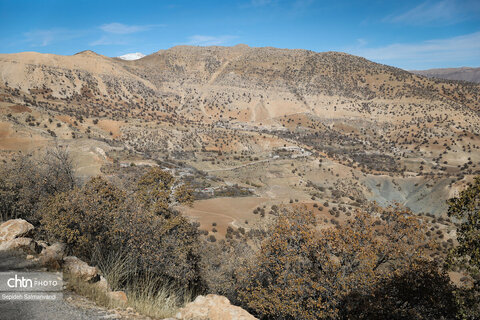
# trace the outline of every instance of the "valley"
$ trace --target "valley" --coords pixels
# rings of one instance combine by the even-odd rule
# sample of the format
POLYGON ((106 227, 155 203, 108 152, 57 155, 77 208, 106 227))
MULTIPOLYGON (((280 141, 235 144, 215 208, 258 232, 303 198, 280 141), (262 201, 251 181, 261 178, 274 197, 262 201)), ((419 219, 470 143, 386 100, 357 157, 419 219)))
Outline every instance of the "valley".
POLYGON ((222 239, 228 226, 249 230, 251 226, 267 223, 271 206, 298 204, 319 205, 342 216, 374 200, 384 207, 397 202, 417 213, 446 218, 446 200, 468 185, 480 171, 480 84, 434 80, 343 53, 251 47, 238 45, 233 47, 200 47, 178 46, 131 61, 102 56, 88 50, 72 56, 31 53, 0 54, 0 155, 4 160, 19 152, 30 153, 55 144, 67 146, 74 160, 76 175, 83 181, 100 174, 120 183, 119 177, 134 177, 150 166, 160 166, 193 186, 197 200, 192 208, 178 207, 212 234, 212 223, 217 223, 218 235, 222 239), (257 207, 266 211, 266 219, 253 212, 257 207))

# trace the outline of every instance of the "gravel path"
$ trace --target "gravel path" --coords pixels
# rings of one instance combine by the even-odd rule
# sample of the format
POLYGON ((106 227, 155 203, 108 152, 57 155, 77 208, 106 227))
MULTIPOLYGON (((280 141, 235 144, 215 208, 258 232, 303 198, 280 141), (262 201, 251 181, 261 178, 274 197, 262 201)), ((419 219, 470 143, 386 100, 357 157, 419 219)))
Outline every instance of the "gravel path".
POLYGON ((120 316, 102 309, 84 309, 71 305, 64 300, 58 300, 60 301, 44 302, 29 301, 17 302, 0 301, 0 318, 4 320, 68 320, 111 319, 121 319, 120 316))
MULTIPOLYGON (((5 320, 86 320, 109 319, 129 319, 120 315, 96 306, 95 304, 71 292, 64 291, 64 299, 55 301, 0 301, 0 319, 5 320), (84 308, 74 305, 76 304, 86 305, 84 308)), ((35 271, 40 269, 34 262, 25 259, 24 255, 14 252, 10 252, 0 251, 0 271, 35 271)))

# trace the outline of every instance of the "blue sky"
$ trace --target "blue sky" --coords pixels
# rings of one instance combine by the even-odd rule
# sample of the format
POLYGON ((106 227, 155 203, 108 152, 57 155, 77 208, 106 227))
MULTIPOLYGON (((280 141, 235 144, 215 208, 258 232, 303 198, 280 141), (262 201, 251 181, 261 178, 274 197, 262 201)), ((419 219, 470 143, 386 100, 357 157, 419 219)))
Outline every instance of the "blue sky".
POLYGON ((0 0, 0 53, 31 51, 68 55, 88 49, 111 57, 133 52, 148 54, 177 45, 216 45, 229 46, 242 43, 257 47, 268 46, 283 48, 298 48, 316 51, 341 51, 362 56, 374 61, 407 69, 424 69, 438 67, 480 66, 480 0, 374 1, 266 0, 211 1, 207 0, 150 1, 134 0, 125 1, 55 0, 30 1, 20 0, 0 0))

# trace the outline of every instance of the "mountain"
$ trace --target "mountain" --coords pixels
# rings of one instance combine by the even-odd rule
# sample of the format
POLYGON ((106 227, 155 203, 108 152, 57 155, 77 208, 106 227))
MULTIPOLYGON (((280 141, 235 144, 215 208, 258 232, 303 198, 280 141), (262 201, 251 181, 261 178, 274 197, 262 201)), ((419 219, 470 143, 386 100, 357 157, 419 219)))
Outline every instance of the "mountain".
POLYGON ((137 60, 142 58, 146 56, 145 55, 141 53, 137 52, 135 53, 131 53, 120 56, 118 58, 125 60, 131 61, 132 60, 137 60))
POLYGON ((268 201, 274 203, 296 199, 306 203, 318 199, 356 206, 370 199, 385 205, 395 200, 418 212, 445 213, 445 200, 480 172, 480 84, 426 78, 394 67, 374 63, 363 58, 339 52, 319 52, 239 45, 232 47, 206 47, 178 46, 131 61, 106 57, 87 50, 72 56, 32 53, 0 54, 0 158, 19 150, 34 150, 56 139, 70 146, 79 162, 77 173, 86 177, 99 174, 112 174, 122 170, 120 164, 146 164, 165 163, 195 172, 204 172, 190 181, 200 190, 230 190, 224 194, 236 194, 231 186, 252 189, 257 198, 238 200, 237 206, 268 201))
POLYGON ((480 68, 463 67, 459 68, 446 68, 423 70, 414 70, 410 72, 432 78, 444 79, 451 80, 457 80, 473 82, 480 83, 480 68))

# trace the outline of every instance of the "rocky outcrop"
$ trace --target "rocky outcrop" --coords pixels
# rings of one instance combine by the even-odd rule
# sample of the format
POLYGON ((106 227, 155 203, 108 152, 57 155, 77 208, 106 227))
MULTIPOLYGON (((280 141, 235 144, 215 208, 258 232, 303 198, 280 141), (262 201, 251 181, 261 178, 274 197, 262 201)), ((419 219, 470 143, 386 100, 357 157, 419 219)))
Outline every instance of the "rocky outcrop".
POLYGON ((65 253, 66 245, 58 242, 45 247, 39 256, 39 261, 41 265, 52 269, 56 270, 60 269, 60 262, 64 259, 65 253))
POLYGON ((204 296, 198 296, 193 302, 189 303, 176 314, 176 319, 187 320, 250 320, 257 319, 240 307, 231 305, 230 301, 225 297, 212 294, 204 296))
POLYGON ((22 219, 13 219, 5 222, 0 225, 0 243, 6 241, 12 240, 16 238, 23 237, 27 236, 34 228, 34 226, 26 221, 22 219))
POLYGON ((28 254, 36 254, 40 252, 41 251, 41 247, 37 245, 37 244, 33 239, 24 237, 19 237, 21 238, 16 238, 1 242, 0 245, 0 251, 15 250, 20 250, 28 254))
POLYGON ((110 292, 112 291, 109 284, 108 283, 106 279, 102 276, 101 275, 99 281, 95 282, 95 284, 94 284, 96 288, 104 292, 110 292))
MULTIPOLYGON (((121 307, 125 307, 128 301, 126 293, 123 291, 112 291, 106 279, 100 275, 98 268, 90 266, 85 262, 74 256, 68 256, 63 259, 63 271, 80 280, 92 283, 92 286, 105 293, 112 304, 121 307)), ((51 258, 57 257, 63 253, 62 246, 59 245, 52 248, 51 258)))
POLYGON ((68 256, 63 259, 64 264, 63 265, 64 271, 68 273, 77 278, 87 282, 94 282, 100 280, 99 270, 95 267, 91 267, 85 262, 74 256, 68 256))

